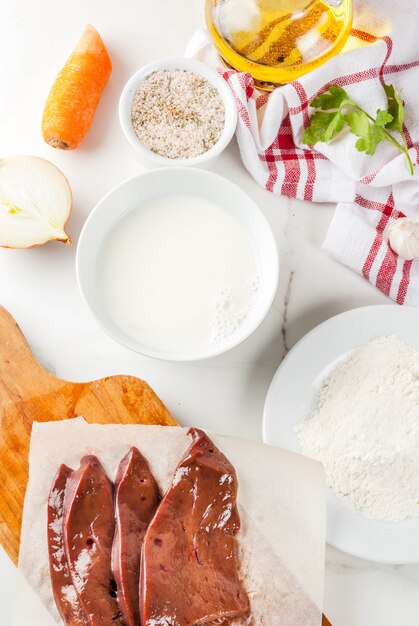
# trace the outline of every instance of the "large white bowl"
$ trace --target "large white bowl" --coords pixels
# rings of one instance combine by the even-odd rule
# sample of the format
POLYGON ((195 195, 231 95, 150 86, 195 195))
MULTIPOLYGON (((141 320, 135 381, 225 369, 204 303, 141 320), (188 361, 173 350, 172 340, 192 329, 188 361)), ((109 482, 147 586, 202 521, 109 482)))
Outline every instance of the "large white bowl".
POLYGON ((84 225, 78 245, 76 263, 78 284, 83 298, 100 326, 118 342, 135 351, 151 357, 176 361, 187 361, 203 359, 220 354, 237 345, 249 336, 263 320, 271 305, 277 288, 279 265, 278 253, 274 236, 266 219, 254 201, 240 188, 228 180, 216 174, 203 170, 192 168, 163 168, 145 172, 122 183, 107 194, 95 207, 84 225), (142 203, 157 196, 169 195, 187 195, 206 198, 222 208, 241 223, 248 232, 256 250, 260 269, 260 287, 257 299, 248 317, 234 336, 221 343, 214 343, 204 349, 189 351, 176 351, 164 350, 141 344, 113 322, 108 316, 102 302, 101 284, 98 278, 98 260, 103 242, 118 220, 130 210, 140 207, 142 203))
POLYGON ((124 134, 131 145, 146 165, 157 166, 193 166, 206 167, 213 164, 230 142, 236 129, 237 123, 237 110, 233 93, 225 81, 216 70, 194 59, 182 58, 168 58, 155 61, 141 68, 128 80, 121 94, 119 106, 119 119, 124 134), (137 137, 132 124, 131 115, 132 103, 136 92, 139 86, 148 75, 159 70, 176 70, 174 69, 188 70, 203 77, 216 88, 223 102, 225 110, 225 124, 218 142, 211 148, 201 155, 187 159, 171 159, 153 152, 137 137))

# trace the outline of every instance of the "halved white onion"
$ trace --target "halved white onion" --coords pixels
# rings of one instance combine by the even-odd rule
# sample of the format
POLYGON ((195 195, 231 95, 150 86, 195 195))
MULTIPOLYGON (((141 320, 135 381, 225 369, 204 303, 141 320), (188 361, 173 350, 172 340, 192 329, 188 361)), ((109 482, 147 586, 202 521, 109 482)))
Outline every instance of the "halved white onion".
POLYGON ((63 173, 54 165, 48 161, 38 157, 30 156, 13 156, 0 159, 0 246, 10 248, 29 248, 41 245, 51 240, 57 240, 71 245, 71 241, 64 229, 72 208, 72 196, 69 184, 63 173))

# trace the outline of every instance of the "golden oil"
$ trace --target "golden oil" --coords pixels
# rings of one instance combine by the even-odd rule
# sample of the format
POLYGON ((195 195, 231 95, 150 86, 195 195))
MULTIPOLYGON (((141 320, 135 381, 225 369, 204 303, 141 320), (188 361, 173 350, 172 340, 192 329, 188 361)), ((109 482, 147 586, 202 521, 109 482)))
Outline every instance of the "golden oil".
POLYGON ((262 88, 269 89, 279 84, 290 82, 317 67, 338 53, 343 47, 350 33, 353 13, 352 0, 206 0, 206 16, 208 29, 220 54, 227 64, 240 71, 249 72, 262 88))

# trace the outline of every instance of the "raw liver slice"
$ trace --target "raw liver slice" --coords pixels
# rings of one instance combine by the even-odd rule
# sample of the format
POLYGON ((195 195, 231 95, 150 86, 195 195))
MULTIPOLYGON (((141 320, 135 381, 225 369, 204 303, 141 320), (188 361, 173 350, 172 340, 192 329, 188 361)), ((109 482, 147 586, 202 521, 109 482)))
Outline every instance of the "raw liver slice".
POLYGON ((64 497, 67 480, 73 470, 65 465, 60 465, 52 485, 48 499, 47 522, 48 546, 52 589, 57 608, 65 626, 88 626, 89 623, 71 579, 64 547, 63 523, 64 509, 64 497))
POLYGON ((228 460, 202 431, 191 428, 193 442, 185 457, 178 466, 173 481, 148 529, 144 541, 141 574, 141 609, 143 626, 186 626, 221 623, 228 619, 244 617, 249 613, 249 601, 238 575, 235 536, 241 526, 236 504, 237 480, 234 468, 228 460))
POLYGON ((115 499, 116 531, 112 551, 112 568, 118 590, 118 597, 122 613, 128 626, 139 626, 140 622, 139 591, 139 583, 142 545, 147 528, 159 505, 160 499, 159 489, 146 460, 134 446, 120 463, 115 483, 115 499))
POLYGON ((64 541, 71 577, 88 619, 89 626, 125 626, 117 599, 116 586, 111 569, 111 551, 115 528, 113 497, 113 487, 97 458, 93 456, 86 456, 81 461, 80 468, 71 474, 67 482, 64 504, 64 541))

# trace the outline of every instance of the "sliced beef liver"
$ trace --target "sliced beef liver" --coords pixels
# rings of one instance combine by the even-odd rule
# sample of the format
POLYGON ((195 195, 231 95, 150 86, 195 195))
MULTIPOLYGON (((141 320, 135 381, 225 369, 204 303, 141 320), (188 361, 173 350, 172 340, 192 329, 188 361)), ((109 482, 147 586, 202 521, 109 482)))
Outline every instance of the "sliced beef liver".
POLYGON ((249 612, 249 601, 238 575, 235 536, 241 526, 236 504, 237 480, 233 466, 202 431, 190 429, 193 442, 185 457, 178 466, 172 483, 147 531, 144 541, 141 574, 141 604, 142 626, 186 626, 221 623, 229 619, 243 617, 249 612))
POLYGON ((149 524, 156 511, 160 501, 159 489, 146 460, 137 448, 133 447, 120 463, 115 483, 115 500, 116 530, 112 553, 112 569, 117 584, 120 606, 127 626, 139 626, 140 622, 139 591, 139 582, 142 546, 144 537, 149 524))
POLYGON ((125 626, 117 599, 116 587, 111 568, 111 551, 115 528, 113 497, 113 487, 97 458, 93 456, 86 456, 81 461, 80 467, 69 476, 65 493, 64 508, 64 541, 71 577, 88 619, 89 626, 125 626))
POLYGON ((67 481, 73 470, 65 465, 61 465, 53 481, 48 499, 47 522, 47 529, 51 582, 53 593, 57 608, 65 626, 88 626, 89 623, 71 579, 64 547, 63 521, 64 513, 64 497, 67 481))

